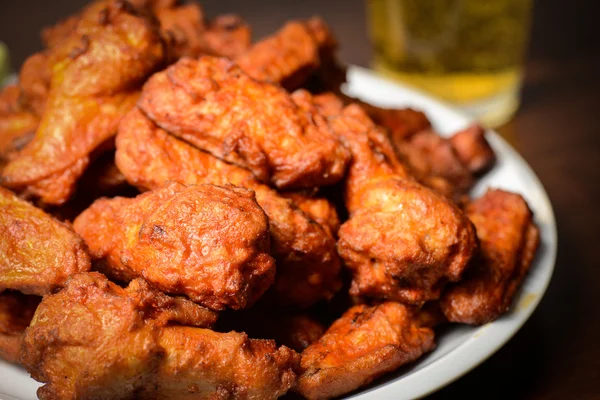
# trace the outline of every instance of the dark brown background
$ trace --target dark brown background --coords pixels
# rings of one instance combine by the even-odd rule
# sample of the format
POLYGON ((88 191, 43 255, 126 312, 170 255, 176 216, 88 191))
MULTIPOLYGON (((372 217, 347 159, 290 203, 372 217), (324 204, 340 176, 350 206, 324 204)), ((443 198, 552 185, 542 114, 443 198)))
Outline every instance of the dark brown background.
MULTIPOLYGON (((557 218, 559 238, 558 260, 555 273, 547 294, 529 321, 511 341, 481 366, 461 379, 431 396, 433 400, 452 397, 480 398, 600 399, 600 209, 600 59, 599 8, 594 0, 565 1, 553 0, 537 0, 521 108, 513 121, 500 130, 517 148, 537 173, 549 193, 557 218)), ((262 1, 240 0, 209 0, 203 2, 208 15, 233 11, 241 14, 254 26, 255 38, 276 30, 286 19, 320 14, 330 23, 342 43, 341 58, 346 62, 367 66, 370 58, 370 48, 366 32, 363 0, 272 0, 262 1)), ((38 33, 41 27, 80 8, 86 0, 0 0, 0 39, 9 45, 13 58, 13 66, 18 67, 26 56, 40 48, 38 33)))

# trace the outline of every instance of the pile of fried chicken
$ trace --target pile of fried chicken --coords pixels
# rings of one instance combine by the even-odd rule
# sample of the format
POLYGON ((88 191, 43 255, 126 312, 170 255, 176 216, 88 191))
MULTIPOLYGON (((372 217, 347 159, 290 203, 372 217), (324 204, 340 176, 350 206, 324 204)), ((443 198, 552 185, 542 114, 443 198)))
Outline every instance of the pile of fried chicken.
POLYGON ((31 56, 22 66, 17 84, 2 89, 0 104, 0 357, 24 366, 34 379, 44 384, 38 391, 39 399, 274 399, 292 391, 309 399, 328 399, 349 393, 435 349, 434 329, 447 323, 486 324, 506 312, 535 255, 540 236, 527 203, 520 195, 495 189, 474 200, 467 194, 478 178, 493 166, 495 157, 481 127, 473 125, 446 139, 437 134, 424 114, 411 109, 383 109, 342 94, 345 70, 336 58, 337 42, 321 18, 289 22, 266 39, 252 43, 249 24, 234 14, 207 19, 198 5, 166 0, 97 0, 78 13, 43 31, 44 50, 31 56))

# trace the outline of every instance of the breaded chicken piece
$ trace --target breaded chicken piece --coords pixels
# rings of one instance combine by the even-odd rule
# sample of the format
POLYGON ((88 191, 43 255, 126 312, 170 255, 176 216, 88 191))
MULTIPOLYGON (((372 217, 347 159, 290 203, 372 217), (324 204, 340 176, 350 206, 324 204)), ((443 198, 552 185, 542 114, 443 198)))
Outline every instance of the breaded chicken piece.
POLYGON ((270 295, 277 305, 309 306, 320 300, 329 298, 341 287, 340 272, 340 263, 335 247, 335 240, 318 224, 312 220, 289 200, 282 197, 274 190, 258 181, 250 171, 222 161, 211 155, 201 151, 167 133, 155 125, 138 110, 134 109, 122 121, 117 138, 116 163, 130 183, 142 190, 155 189, 169 180, 187 184, 210 183, 220 185, 232 184, 255 190, 257 203, 262 207, 269 218, 271 241, 271 253, 277 261, 277 274, 270 295))
POLYGON ((31 140, 40 120, 31 112, 23 107, 20 102, 20 96, 21 92, 18 86, 12 85, 0 90, 0 172, 5 164, 17 157, 18 152, 31 140))
MULTIPOLYGON (((251 43, 251 28, 241 17, 231 14, 218 16, 207 22, 201 6, 194 3, 182 4, 175 0, 158 1, 138 0, 129 0, 128 3, 132 6, 153 14, 158 20, 160 24, 161 35, 166 43, 169 62, 173 62, 184 56, 197 57, 203 54, 222 56, 230 58, 234 58, 249 50, 251 43)), ((42 39, 47 48, 52 48, 74 31, 85 10, 68 17, 53 26, 42 29, 42 39)), ((96 4, 105 0, 96 0, 96 4)))
POLYGON ((325 327, 313 317, 306 313, 289 312, 289 310, 281 311, 268 310, 266 308, 254 307, 247 310, 226 313, 221 315, 215 330, 226 332, 231 330, 240 332, 244 332, 253 338, 270 339, 274 339, 278 344, 283 345, 300 352, 319 339, 325 333, 325 327))
POLYGON ((74 273, 88 271, 90 267, 90 258, 83 240, 68 226, 56 220, 44 212, 5 189, 0 188, 0 237, 0 292, 6 289, 13 289, 23 293, 42 296, 62 287, 67 278, 74 273))
POLYGON ((332 237, 336 237, 341 223, 336 208, 328 199, 321 197, 316 197, 300 192, 286 192, 280 194, 284 197, 290 199, 307 215, 322 226, 332 237))
MULTIPOLYGON (((353 157, 345 184, 345 203, 351 217, 341 226, 339 233, 338 252, 353 275, 351 295, 389 299, 411 304, 420 305, 425 301, 439 298, 441 289, 446 282, 459 280, 476 246, 476 240, 472 224, 454 204, 441 195, 419 184, 409 175, 405 166, 398 160, 386 134, 380 131, 357 104, 345 107, 341 115, 329 117, 329 122, 351 150, 353 157)), ((328 113, 336 108, 330 105, 328 113)))
POLYGON ((208 21, 207 27, 204 33, 204 39, 207 45, 207 53, 210 54, 234 59, 247 51, 251 47, 252 33, 250 25, 238 15, 232 14, 224 14, 215 17, 208 21))
POLYGON ((142 112, 163 129, 195 146, 229 162, 250 169, 262 182, 270 182, 278 188, 292 188, 312 187, 332 184, 342 179, 350 156, 349 152, 338 140, 316 108, 306 108, 295 103, 288 93, 277 85, 252 79, 230 60, 204 56, 197 60, 184 58, 165 70, 152 76, 144 86, 138 105, 142 112))
POLYGON ((194 301, 216 310, 221 310, 227 307, 237 309, 249 306, 272 285, 275 273, 275 262, 269 254, 269 225, 266 215, 256 202, 253 192, 246 189, 211 185, 187 186, 173 182, 131 199, 125 198, 99 199, 75 219, 74 228, 84 239, 89 247, 92 258, 101 262, 100 269, 116 279, 128 281, 141 276, 154 286, 168 293, 185 295, 194 301))
POLYGON ((449 321, 478 325, 495 320, 509 309, 516 291, 524 278, 534 258, 539 242, 539 231, 532 219, 532 214, 526 202, 520 195, 500 190, 489 190, 484 196, 467 205, 465 212, 475 226, 481 245, 480 254, 473 261, 463 280, 449 287, 444 293, 441 300, 441 309, 449 321))
POLYGON ((301 371, 296 389, 309 400, 333 398, 352 391, 371 382, 385 373, 395 370, 402 365, 415 360, 435 347, 433 330, 420 326, 418 320, 408 308, 396 302, 387 302, 375 306, 359 305, 352 307, 327 330, 321 339, 302 351, 301 371))
POLYGON ((41 299, 39 296, 25 295, 18 292, 6 291, 0 294, 0 358, 13 363, 19 363, 22 339, 24 331, 28 326, 41 299))
POLYGON ((46 384, 38 390, 39 399, 70 398, 101 399, 158 399, 245 398, 252 399, 275 398, 284 393, 294 382, 299 356, 291 350, 284 347, 277 348, 272 341, 250 340, 242 333, 217 333, 204 328, 212 326, 216 319, 216 314, 184 299, 172 298, 152 289, 141 279, 134 280, 124 289, 110 282, 100 273, 76 274, 61 292, 44 298, 25 334, 23 349, 23 362, 33 378, 46 384))
POLYGON ((201 7, 197 4, 186 4, 179 6, 157 10, 156 14, 161 26, 161 31, 167 42, 170 60, 175 61, 182 57, 197 57, 204 54, 234 58, 246 51, 251 45, 251 30, 249 25, 240 17, 232 14, 219 16, 210 21, 206 22, 201 7))
POLYGON ((327 49, 330 44, 330 36, 327 26, 322 20, 315 18, 308 21, 289 21, 276 33, 256 43, 245 53, 240 56, 236 60, 241 69, 251 77, 257 80, 278 83, 289 91, 299 88, 320 65, 320 52, 322 47, 327 49))
POLYGON ((49 63, 52 75, 47 104, 35 137, 2 172, 2 184, 25 195, 38 197, 46 204, 62 204, 71 196, 77 181, 90 161, 90 154, 116 133, 118 122, 137 100, 139 87, 145 78, 164 62, 164 49, 158 33, 158 27, 151 19, 121 0, 96 2, 86 8, 74 31, 49 52, 49 63))
POLYGON ((361 106, 374 123, 384 128, 389 135, 391 141, 394 146, 406 140, 419 131, 431 129, 431 123, 425 114, 421 111, 410 108, 387 108, 374 105, 362 100, 341 94, 340 96, 346 104, 357 104, 361 106))
POLYGON ((395 150, 409 168, 412 174, 423 184, 451 198, 462 201, 466 193, 472 186, 475 181, 475 177, 488 170, 495 163, 495 154, 485 137, 483 128, 476 124, 458 132, 449 138, 442 137, 433 130, 430 122, 424 113, 410 108, 382 108, 342 94, 342 98, 347 104, 355 103, 359 104, 374 122, 385 129, 395 150))
POLYGON ((170 61, 175 61, 184 56, 193 57, 203 54, 206 46, 202 36, 205 29, 204 16, 201 7, 197 4, 193 3, 175 7, 169 7, 161 9, 156 12, 156 16, 159 21, 162 34, 166 39, 169 54, 168 57, 170 61))
POLYGON ((152 385, 146 385, 140 391, 138 398, 147 399, 276 399, 286 393, 295 384, 300 356, 294 351, 284 346, 278 347, 274 341, 251 339, 244 333, 233 332, 219 333, 206 329, 173 326, 164 329, 160 337, 160 346, 166 351, 152 385))
POLYGON ((319 66, 302 86, 304 88, 308 90, 312 93, 319 93, 328 92, 341 93, 341 85, 346 82, 347 67, 339 61, 336 54, 338 49, 338 42, 336 38, 325 21, 318 17, 313 17, 306 21, 307 25, 316 39, 319 45, 319 66))
POLYGON ((325 21, 318 17, 314 17, 303 21, 291 21, 287 23, 277 32, 256 43, 245 53, 236 59, 242 69, 253 78, 279 84, 289 91, 304 87, 314 92, 321 92, 327 90, 339 91, 340 85, 346 81, 346 68, 340 65, 335 55, 338 45, 337 41, 325 21))
POLYGON ((433 188, 453 199, 458 199, 462 196, 467 194, 475 182, 475 177, 463 162, 455 151, 449 139, 443 138, 432 130, 423 130, 412 135, 403 141, 396 143, 396 149, 400 155, 409 167, 412 174, 423 184, 433 188))
POLYGON ((475 124, 455 134, 449 138, 444 138, 432 130, 423 130, 415 133, 403 140, 394 142, 396 150, 402 157, 418 180, 425 185, 461 202, 476 181, 476 177, 491 168, 495 162, 495 154, 485 137, 483 128, 475 124))
POLYGON ((471 173, 478 175, 484 173, 493 166, 496 160, 495 154, 489 143, 485 137, 485 131, 479 124, 474 124, 454 134, 450 139, 451 144, 458 157, 471 173))
MULTIPOLYGON (((46 48, 52 48, 71 34, 76 28, 80 20, 82 15, 88 7, 94 7, 95 4, 104 2, 106 0, 96 0, 82 10, 59 21, 52 26, 44 27, 41 32, 41 38, 46 48)), ((179 2, 178 0, 127 0, 122 2, 123 7, 132 6, 136 8, 150 11, 157 15, 161 10, 173 8, 177 6, 179 2)))

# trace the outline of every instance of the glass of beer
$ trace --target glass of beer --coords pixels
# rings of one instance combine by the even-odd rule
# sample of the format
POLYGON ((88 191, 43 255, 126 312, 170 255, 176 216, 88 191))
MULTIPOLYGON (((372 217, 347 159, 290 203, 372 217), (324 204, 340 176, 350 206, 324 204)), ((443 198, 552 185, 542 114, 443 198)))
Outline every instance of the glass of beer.
POLYGON ((370 30, 374 51, 373 68, 379 72, 425 90, 456 105, 488 126, 497 126, 509 120, 518 107, 523 68, 523 59, 527 43, 532 5, 532 0, 367 0, 370 30))

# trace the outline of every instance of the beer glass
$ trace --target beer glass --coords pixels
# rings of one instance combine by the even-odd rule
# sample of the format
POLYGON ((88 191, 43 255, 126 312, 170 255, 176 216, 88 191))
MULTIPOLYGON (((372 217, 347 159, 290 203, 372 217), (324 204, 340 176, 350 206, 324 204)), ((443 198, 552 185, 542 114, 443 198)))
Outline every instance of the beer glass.
POLYGON ((518 107, 520 86, 523 70, 523 59, 527 43, 532 5, 532 0, 367 0, 370 33, 374 50, 373 68, 383 74, 415 86, 456 105, 488 126, 496 126, 508 121, 518 107))

